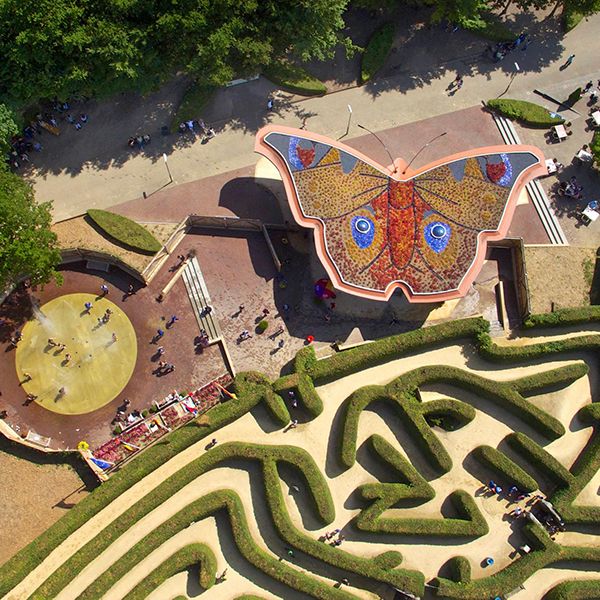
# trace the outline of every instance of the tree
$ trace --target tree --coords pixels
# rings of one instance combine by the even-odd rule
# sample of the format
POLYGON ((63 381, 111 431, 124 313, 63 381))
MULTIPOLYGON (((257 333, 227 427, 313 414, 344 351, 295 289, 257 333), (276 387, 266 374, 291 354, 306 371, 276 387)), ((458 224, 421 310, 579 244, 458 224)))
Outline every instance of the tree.
POLYGON ((9 143, 12 136, 16 135, 18 133, 19 129, 15 121, 14 114, 10 109, 3 104, 0 104, 0 155, 3 155, 10 147, 9 143))
POLYGON ((62 278, 55 268, 60 262, 60 254, 55 233, 51 231, 51 202, 37 204, 32 187, 14 174, 0 171, 0 290, 5 290, 24 277, 28 277, 33 285, 46 283, 52 279, 61 284, 62 278))

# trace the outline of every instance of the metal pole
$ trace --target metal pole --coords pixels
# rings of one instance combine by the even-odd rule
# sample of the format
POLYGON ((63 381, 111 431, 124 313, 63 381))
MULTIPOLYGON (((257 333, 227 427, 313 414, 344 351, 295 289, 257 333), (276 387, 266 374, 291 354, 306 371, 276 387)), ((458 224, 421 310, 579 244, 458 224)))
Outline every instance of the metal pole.
POLYGON ((347 107, 349 114, 348 118, 347 127, 345 135, 346 136, 348 135, 350 127, 352 115, 352 108, 350 104, 348 104, 347 107))
POLYGON ((169 183, 172 183, 173 181, 173 177, 172 177, 168 163, 168 158, 166 154, 167 153, 163 153, 163 158, 167 171, 169 178, 169 183))
POLYGON ((388 155, 390 161, 393 166, 393 170, 391 170, 391 173, 394 174, 398 171, 394 163, 394 160, 389 150, 382 140, 380 139, 378 135, 366 127, 359 124, 357 124, 358 127, 366 131, 375 137, 383 147, 388 155))
POLYGON ((443 133, 437 135, 424 145, 421 147, 404 169, 401 174, 402 174, 403 176, 410 166, 423 150, 424 150, 432 143, 438 139, 446 135, 448 133, 446 132, 441 132, 443 133))

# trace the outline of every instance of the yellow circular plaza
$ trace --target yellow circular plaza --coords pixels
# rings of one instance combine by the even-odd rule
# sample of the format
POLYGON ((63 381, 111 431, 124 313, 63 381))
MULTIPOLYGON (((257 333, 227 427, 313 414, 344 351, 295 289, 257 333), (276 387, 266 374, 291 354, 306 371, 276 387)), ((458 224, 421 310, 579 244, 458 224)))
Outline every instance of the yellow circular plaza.
POLYGON ((16 350, 16 363, 17 375, 27 393, 36 396, 35 402, 47 409, 60 414, 77 415, 91 412, 108 404, 123 390, 134 370, 137 354, 137 343, 134 329, 126 314, 110 301, 92 294, 77 293, 65 295, 52 300, 36 311, 35 317, 24 326, 21 339, 16 350), (102 320, 108 308, 112 312, 106 322, 102 320), (91 304, 91 308, 86 309, 86 303, 91 304))

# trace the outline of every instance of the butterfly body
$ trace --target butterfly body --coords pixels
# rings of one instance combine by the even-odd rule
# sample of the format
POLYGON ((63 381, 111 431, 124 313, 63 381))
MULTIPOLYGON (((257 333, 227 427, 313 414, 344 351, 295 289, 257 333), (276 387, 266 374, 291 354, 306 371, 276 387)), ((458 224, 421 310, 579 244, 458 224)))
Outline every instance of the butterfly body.
POLYGON ((300 224, 314 228, 317 251, 335 286, 347 292, 385 301, 397 287, 401 287, 411 301, 422 302, 444 300, 464 295, 484 258, 486 240, 504 238, 516 201, 516 195, 526 178, 539 171, 543 158, 537 149, 529 147, 493 147, 451 157, 404 179, 393 177, 356 151, 317 135, 281 127, 268 127, 258 133, 256 150, 273 161, 282 175, 293 215, 300 224))

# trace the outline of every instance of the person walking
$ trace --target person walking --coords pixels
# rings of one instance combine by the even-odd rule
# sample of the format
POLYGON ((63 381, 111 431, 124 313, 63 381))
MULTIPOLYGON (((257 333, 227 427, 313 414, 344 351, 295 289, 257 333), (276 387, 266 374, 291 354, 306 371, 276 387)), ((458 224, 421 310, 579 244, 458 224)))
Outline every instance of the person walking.
POLYGON ((164 332, 161 328, 157 329, 156 338, 157 340, 162 338, 164 336, 164 332))
POLYGON ((86 302, 84 305, 85 309, 84 313, 89 313, 92 307, 92 303, 90 302, 86 302))
POLYGON ((569 55, 563 66, 563 68, 567 68, 568 67, 572 64, 575 57, 575 54, 570 54, 572 55, 569 55))
POLYGON ((172 315, 170 318, 170 319, 167 324, 167 327, 171 327, 175 322, 179 320, 177 316, 176 315, 172 315))
POLYGON ((112 335, 112 339, 113 343, 116 343, 118 340, 117 334, 113 332, 112 335))
POLYGON ((109 293, 109 289, 107 285, 103 284, 100 287, 102 295, 105 296, 109 293))

